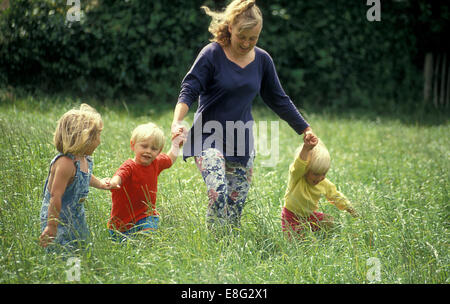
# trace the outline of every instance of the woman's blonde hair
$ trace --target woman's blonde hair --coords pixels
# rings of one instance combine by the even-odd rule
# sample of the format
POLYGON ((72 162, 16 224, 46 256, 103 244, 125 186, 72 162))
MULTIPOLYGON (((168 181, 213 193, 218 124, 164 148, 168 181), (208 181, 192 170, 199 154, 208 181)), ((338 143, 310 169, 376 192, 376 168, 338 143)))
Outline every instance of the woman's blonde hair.
POLYGON ((208 29, 213 36, 213 37, 210 41, 216 42, 223 46, 226 46, 230 44, 231 35, 228 29, 228 25, 234 25, 240 22, 240 26, 239 31, 252 28, 258 24, 262 24, 263 20, 261 11, 255 3, 255 0, 233 0, 226 8, 223 12, 218 12, 212 11, 206 6, 201 7, 212 19, 208 29))
MULTIPOLYGON (((308 163, 306 171, 310 171, 317 174, 326 174, 330 168, 331 162, 331 158, 328 150, 323 142, 319 138, 318 144, 312 149, 308 155, 308 163)), ((297 156, 303 148, 303 144, 295 151, 297 156)))
POLYGON ((134 144, 143 140, 148 140, 146 139, 152 138, 153 142, 155 146, 161 149, 164 147, 165 141, 165 137, 163 132, 161 128, 159 128, 156 124, 152 123, 148 123, 146 124, 142 124, 136 127, 132 132, 131 138, 131 142, 134 144))
POLYGON ((90 144, 95 140, 96 140, 103 128, 103 122, 99 113, 95 109, 85 103, 81 104, 79 109, 72 109, 65 113, 58 121, 53 140, 55 146, 60 153, 67 154, 69 153, 75 155, 84 155, 90 144))

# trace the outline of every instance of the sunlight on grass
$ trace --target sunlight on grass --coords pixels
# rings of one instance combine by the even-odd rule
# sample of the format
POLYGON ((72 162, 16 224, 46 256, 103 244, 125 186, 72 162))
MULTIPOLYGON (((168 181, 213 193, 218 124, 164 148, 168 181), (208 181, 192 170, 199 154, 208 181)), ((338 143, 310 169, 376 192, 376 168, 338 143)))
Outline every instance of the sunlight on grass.
MULTIPOLYGON (((227 236, 216 236, 205 228, 206 188, 191 158, 185 163, 180 157, 173 166, 160 175, 157 207, 161 214, 161 224, 158 232, 120 244, 111 241, 106 226, 111 208, 110 193, 92 188, 86 203, 86 214, 92 237, 89 250, 78 256, 81 262, 80 283, 368 283, 368 259, 374 257, 380 261, 381 270, 379 283, 448 283, 449 265, 448 245, 449 233, 449 174, 450 128, 448 122, 436 125, 406 124, 395 119, 342 117, 328 114, 310 113, 307 118, 330 151, 333 161, 328 177, 351 201, 362 216, 356 220, 323 200, 320 205, 322 210, 336 218, 336 227, 330 232, 309 233, 302 242, 290 242, 284 239, 281 231, 280 212, 287 179, 288 167, 301 140, 285 122, 280 122, 280 158, 275 167, 261 167, 262 157, 256 158, 252 185, 243 214, 241 229, 227 236)), ((0 168, 1 172, 0 195, 0 283, 66 283, 68 267, 64 258, 47 254, 38 246, 39 220, 43 184, 48 173, 48 164, 56 152, 51 143, 56 122, 60 115, 82 101, 69 99, 57 100, 28 97, 0 104, 0 168)), ((94 104, 105 121, 101 144, 94 154, 94 174, 98 177, 111 177, 123 161, 132 156, 129 144, 130 133, 138 124, 153 121, 164 129, 168 141, 173 108, 169 105, 156 108, 143 104, 113 102, 108 105, 94 104)), ((256 120, 278 120, 267 108, 257 108, 254 114, 256 120)))

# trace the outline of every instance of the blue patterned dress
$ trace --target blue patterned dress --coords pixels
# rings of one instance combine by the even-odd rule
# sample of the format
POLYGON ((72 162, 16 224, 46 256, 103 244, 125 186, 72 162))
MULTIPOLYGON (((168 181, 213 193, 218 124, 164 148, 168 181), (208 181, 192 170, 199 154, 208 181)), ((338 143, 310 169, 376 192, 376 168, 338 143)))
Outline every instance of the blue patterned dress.
POLYGON ((65 249, 72 250, 79 248, 82 243, 88 239, 89 235, 89 229, 87 225, 83 203, 89 192, 89 186, 92 174, 93 163, 91 157, 87 156, 88 166, 88 173, 81 171, 79 161, 75 161, 75 157, 70 154, 64 154, 60 153, 51 161, 49 173, 44 186, 44 195, 40 214, 41 228, 41 232, 47 227, 48 211, 50 200, 50 193, 48 187, 48 183, 51 167, 59 157, 64 156, 71 158, 74 162, 76 168, 76 172, 73 181, 67 187, 62 197, 62 202, 57 233, 56 237, 51 245, 47 247, 50 251, 53 244, 63 245, 65 249))

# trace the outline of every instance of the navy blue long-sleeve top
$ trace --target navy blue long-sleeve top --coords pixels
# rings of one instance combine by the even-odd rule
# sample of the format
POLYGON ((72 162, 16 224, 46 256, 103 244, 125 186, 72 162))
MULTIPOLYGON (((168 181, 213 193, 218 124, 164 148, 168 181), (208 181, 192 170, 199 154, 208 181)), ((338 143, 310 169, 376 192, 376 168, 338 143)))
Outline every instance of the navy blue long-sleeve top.
POLYGON ((268 53, 261 48, 255 47, 255 57, 253 61, 243 68, 228 59, 222 47, 217 42, 212 42, 202 49, 191 68, 183 79, 178 101, 187 104, 189 109, 194 102, 198 100, 198 107, 194 117, 194 122, 188 134, 188 139, 184 146, 183 153, 183 159, 193 156, 200 156, 201 151, 211 148, 215 148, 222 152, 227 161, 237 162, 246 165, 253 150, 254 137, 252 132, 253 118, 251 113, 252 103, 258 93, 264 102, 281 118, 286 121, 298 134, 302 134, 305 129, 309 126, 291 100, 284 91, 281 85, 272 59, 268 53))

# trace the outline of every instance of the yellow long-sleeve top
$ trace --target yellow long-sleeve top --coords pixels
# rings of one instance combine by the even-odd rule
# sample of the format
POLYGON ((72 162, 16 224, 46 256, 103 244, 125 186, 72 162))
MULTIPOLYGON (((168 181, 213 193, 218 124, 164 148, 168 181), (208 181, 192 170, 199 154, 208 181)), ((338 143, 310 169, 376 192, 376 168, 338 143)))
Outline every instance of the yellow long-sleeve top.
POLYGON ((314 186, 310 185, 306 180, 305 175, 307 172, 307 165, 309 164, 298 156, 289 168, 289 173, 288 186, 284 198, 284 207, 299 217, 309 217, 312 213, 318 209, 318 203, 322 194, 327 198, 327 200, 341 210, 345 210, 351 206, 351 204, 345 196, 341 192, 337 191, 336 186, 326 178, 316 185, 314 186))

